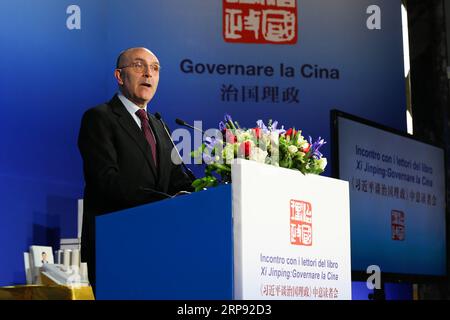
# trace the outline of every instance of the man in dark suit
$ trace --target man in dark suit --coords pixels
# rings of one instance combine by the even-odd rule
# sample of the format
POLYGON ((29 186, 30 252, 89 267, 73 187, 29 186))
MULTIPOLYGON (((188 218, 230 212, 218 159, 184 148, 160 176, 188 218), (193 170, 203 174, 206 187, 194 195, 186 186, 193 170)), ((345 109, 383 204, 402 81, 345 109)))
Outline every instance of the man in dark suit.
POLYGON ((151 51, 145 48, 131 48, 124 51, 119 55, 114 75, 118 83, 119 91, 110 101, 86 111, 82 119, 79 135, 78 144, 83 160, 85 183, 82 240, 82 260, 88 262, 89 280, 95 286, 95 216, 160 200, 187 191, 192 191, 191 180, 179 165, 175 165, 171 159, 172 144, 164 128, 164 124, 147 111, 147 104, 153 97, 158 86, 160 66, 158 59, 151 51))

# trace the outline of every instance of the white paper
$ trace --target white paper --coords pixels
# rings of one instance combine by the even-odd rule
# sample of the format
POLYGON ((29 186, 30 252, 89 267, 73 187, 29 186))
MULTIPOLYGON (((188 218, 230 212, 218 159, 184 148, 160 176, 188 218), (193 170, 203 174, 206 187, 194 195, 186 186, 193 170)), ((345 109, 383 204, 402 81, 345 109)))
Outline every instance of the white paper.
POLYGON ((71 264, 71 250, 67 249, 63 251, 63 264, 66 269, 69 269, 71 264))
POLYGON ((32 273, 30 265, 30 261, 29 256, 30 256, 28 252, 24 252, 24 265, 26 277, 26 283, 28 284, 32 284, 32 273))
POLYGON ((72 266, 76 266, 78 269, 80 266, 80 250, 76 249, 73 249, 71 253, 71 261, 70 265, 72 266))

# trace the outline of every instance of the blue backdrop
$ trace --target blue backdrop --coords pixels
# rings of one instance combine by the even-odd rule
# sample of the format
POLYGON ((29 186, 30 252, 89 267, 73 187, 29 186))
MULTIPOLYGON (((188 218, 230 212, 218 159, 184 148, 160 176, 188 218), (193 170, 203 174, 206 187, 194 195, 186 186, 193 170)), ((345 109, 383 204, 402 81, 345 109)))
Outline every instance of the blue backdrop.
MULTIPOLYGON (((109 99, 117 91, 113 73, 116 57, 121 50, 134 46, 147 46, 159 57, 162 67, 158 91, 148 109, 160 112, 171 128, 175 128, 174 119, 178 117, 189 121, 202 120, 204 129, 216 126, 225 113, 229 113, 244 126, 253 126, 258 119, 276 119, 287 127, 294 126, 315 137, 320 135, 329 141, 329 109, 337 108, 401 130, 405 129, 405 104, 400 1, 384 0, 300 0, 296 2, 297 18, 297 42, 293 44, 230 43, 224 40, 224 14, 222 1, 80 0, 71 1, 57 0, 9 0, 0 2, 0 10, 4 18, 0 20, 0 31, 2 74, 0 81, 0 113, 2 120, 0 146, 0 285, 20 284, 25 282, 22 253, 32 244, 57 246, 59 237, 76 237, 76 199, 81 198, 83 185, 81 160, 76 143, 81 116, 86 109, 109 99), (234 64, 271 66, 274 72, 272 76, 230 75, 191 72, 180 64, 187 59, 196 64, 234 64), (381 10, 381 29, 369 30, 365 22, 370 16, 365 10, 375 3, 381 10), (308 77, 300 72, 303 66, 306 71, 322 68, 339 75, 339 79, 308 77), (280 74, 280 64, 294 68, 294 74, 291 78, 280 74), (76 5, 80 13, 68 10, 69 5, 76 5), (81 28, 71 29, 70 25, 78 23, 81 28)), ((325 145, 325 156, 329 157, 329 146, 325 145)))

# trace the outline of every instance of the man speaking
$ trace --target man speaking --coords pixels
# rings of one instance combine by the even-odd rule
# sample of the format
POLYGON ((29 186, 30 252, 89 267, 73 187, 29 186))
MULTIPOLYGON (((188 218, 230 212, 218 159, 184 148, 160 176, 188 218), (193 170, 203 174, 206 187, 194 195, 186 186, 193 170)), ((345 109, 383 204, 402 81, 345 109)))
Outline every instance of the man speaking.
POLYGON ((192 191, 191 180, 179 165, 175 165, 171 159, 172 142, 166 132, 163 123, 148 112, 147 106, 155 94, 159 82, 160 68, 159 59, 147 48, 131 48, 120 53, 114 73, 119 89, 118 93, 108 102, 88 110, 83 116, 78 140, 78 144, 83 161, 85 183, 82 240, 82 260, 88 262, 89 278, 91 284, 95 287, 95 216, 163 199, 184 191, 192 191))

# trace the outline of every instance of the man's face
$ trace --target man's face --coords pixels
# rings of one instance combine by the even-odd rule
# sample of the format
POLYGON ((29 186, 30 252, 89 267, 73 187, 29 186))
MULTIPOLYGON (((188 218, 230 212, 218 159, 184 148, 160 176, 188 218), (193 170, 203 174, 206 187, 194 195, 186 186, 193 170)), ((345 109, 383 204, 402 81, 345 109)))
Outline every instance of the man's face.
POLYGON ((120 62, 119 69, 115 69, 115 76, 122 91, 123 95, 140 107, 144 107, 153 97, 157 88, 159 80, 159 62, 156 56, 148 50, 144 48, 138 48, 129 51, 124 54, 120 62), (157 65, 158 72, 155 70, 157 65))

